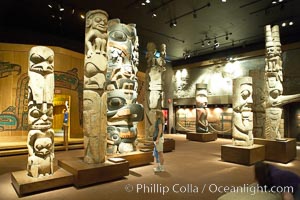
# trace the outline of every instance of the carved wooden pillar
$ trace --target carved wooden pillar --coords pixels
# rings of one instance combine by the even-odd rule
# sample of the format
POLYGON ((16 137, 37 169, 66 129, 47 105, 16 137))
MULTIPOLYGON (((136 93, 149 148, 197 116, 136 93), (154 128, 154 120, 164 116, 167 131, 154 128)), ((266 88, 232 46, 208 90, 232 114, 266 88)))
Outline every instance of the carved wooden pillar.
POLYGON ((249 146, 253 144, 253 119, 252 106, 253 102, 252 95, 252 77, 242 77, 233 80, 233 94, 232 98, 233 108, 233 125, 232 130, 233 144, 243 146, 249 146))
POLYGON ((107 52, 108 56, 107 89, 107 113, 108 147, 107 151, 110 155, 118 152, 122 153, 131 152, 136 150, 137 126, 137 122, 143 120, 144 112, 143 106, 137 103, 137 92, 138 84, 137 80, 138 50, 138 37, 136 31, 135 24, 122 24, 119 19, 113 19, 108 22, 108 41, 107 52))
POLYGON ((196 89, 195 93, 196 101, 196 133, 207 133, 208 131, 208 124, 207 115, 207 111, 206 109, 208 104, 207 93, 207 84, 202 84, 198 83, 197 85, 196 83, 196 89))
POLYGON ((107 109, 107 96, 105 90, 106 74, 108 62, 106 50, 107 42, 107 30, 108 14, 102 10, 95 10, 87 12, 86 17, 85 50, 84 73, 83 102, 83 122, 84 144, 85 151, 84 152, 84 162, 89 163, 101 163, 105 162, 107 129, 107 119, 106 115, 107 109))
POLYGON ((29 53, 29 63, 28 74, 29 78, 28 89, 28 120, 29 130, 27 143, 29 154, 27 168, 29 176, 36 177, 48 175, 53 175, 54 143, 54 132, 52 128, 53 116, 53 105, 54 83, 54 53, 49 47, 37 46, 31 49, 29 53))

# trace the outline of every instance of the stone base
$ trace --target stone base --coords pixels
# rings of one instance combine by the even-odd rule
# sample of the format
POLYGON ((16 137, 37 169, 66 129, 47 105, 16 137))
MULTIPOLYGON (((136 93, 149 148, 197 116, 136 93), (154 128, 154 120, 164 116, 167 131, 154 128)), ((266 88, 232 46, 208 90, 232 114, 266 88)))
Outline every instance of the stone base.
POLYGON ((222 145, 221 148, 221 159, 224 161, 236 163, 246 165, 250 165, 254 164, 259 161, 261 161, 265 159, 265 146, 261 145, 254 144, 254 145, 247 147, 242 146, 226 145, 222 145))
POLYGON ((59 168, 59 169, 55 171, 53 175, 36 178, 31 177, 27 175, 27 170, 12 172, 11 175, 12 184, 16 191, 19 196, 23 196, 32 193, 34 193, 47 190, 61 187, 71 185, 73 184, 73 175, 63 169, 59 168))
POLYGON ((170 152, 174 150, 175 150, 175 140, 170 138, 164 138, 163 150, 164 154, 166 152, 170 152))
POLYGON ((287 140, 283 141, 271 140, 260 138, 255 138, 253 143, 258 144, 265 145, 265 154, 266 160, 271 161, 283 163, 287 163, 291 161, 296 158, 297 154, 296 143, 296 139, 292 138, 284 138, 287 140))
POLYGON ((122 154, 118 154, 109 156, 110 157, 115 157, 122 158, 128 161, 129 162, 129 166, 130 168, 139 166, 146 165, 154 161, 153 152, 154 151, 145 152, 137 151, 133 151, 135 152, 131 152, 122 154))
POLYGON ((104 163, 94 164, 88 164, 83 161, 83 158, 77 158, 76 157, 72 158, 63 160, 58 160, 58 165, 68 171, 74 175, 74 182, 73 182, 76 187, 82 187, 90 185, 97 183, 105 182, 122 178, 129 175, 129 163, 126 161, 119 163, 115 163, 108 161, 104 163))
POLYGON ((186 139, 194 141, 205 142, 213 141, 217 139, 217 133, 213 133, 207 132, 209 133, 186 133, 186 139))

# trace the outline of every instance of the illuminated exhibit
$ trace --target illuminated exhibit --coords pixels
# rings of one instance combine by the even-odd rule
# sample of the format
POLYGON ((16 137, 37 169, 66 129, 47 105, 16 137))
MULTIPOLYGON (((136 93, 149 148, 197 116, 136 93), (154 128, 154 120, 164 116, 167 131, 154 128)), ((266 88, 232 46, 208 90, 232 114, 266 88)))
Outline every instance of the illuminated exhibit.
POLYGON ((258 178, 254 169, 256 164, 262 162, 291 174, 300 176, 300 78, 299 62, 300 48, 300 18, 299 11, 300 1, 277 0, 271 1, 180 1, 153 1, 149 0, 135 1, 81 1, 51 0, 41 1, 29 0, 23 1, 11 0, 2 2, 0 7, 2 16, 0 38, 0 199, 62 199, 67 200, 100 199, 216 199, 221 200, 244 199, 280 199, 287 194, 294 197, 300 189, 300 181, 294 184, 288 176, 283 186, 292 186, 296 193, 279 191, 272 193, 258 189, 258 178), (157 144, 155 127, 156 113, 161 113, 163 136, 159 152, 163 152, 163 157, 157 157, 157 144), (157 163, 165 165, 161 173, 154 173, 153 169, 157 163))

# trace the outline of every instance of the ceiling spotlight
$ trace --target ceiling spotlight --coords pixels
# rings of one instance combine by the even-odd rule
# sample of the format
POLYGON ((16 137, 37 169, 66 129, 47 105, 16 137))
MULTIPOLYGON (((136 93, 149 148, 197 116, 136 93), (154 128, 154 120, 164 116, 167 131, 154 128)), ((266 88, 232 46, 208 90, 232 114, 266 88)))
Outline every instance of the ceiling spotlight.
POLYGON ((282 27, 285 27, 286 26, 286 22, 283 22, 282 25, 282 27))
POLYGON ((202 47, 206 46, 205 45, 203 40, 202 43, 202 47))
POLYGON ((47 5, 49 6, 47 7, 52 8, 52 5, 50 4, 47 5))
POLYGON ((144 6, 146 5, 145 2, 142 2, 141 5, 144 6))
POLYGON ((210 39, 209 41, 208 39, 207 45, 209 46, 211 43, 210 39))
POLYGON ((278 2, 276 1, 272 1, 272 4, 276 4, 278 2))
POLYGON ((174 20, 173 25, 175 28, 177 25, 177 24, 176 20, 174 20))
POLYGON ((62 20, 62 18, 63 17, 59 16, 59 20, 62 20))
POLYGON ((82 14, 80 14, 80 17, 83 19, 85 19, 85 16, 82 14))
POLYGON ((214 41, 214 46, 215 48, 219 47, 219 43, 216 39, 216 37, 214 41))
POLYGON ((61 12, 64 11, 64 7, 59 4, 58 7, 60 12, 61 10, 61 12))
POLYGON ((149 4, 150 2, 150 0, 146 0, 145 2, 149 4))
POLYGON ((278 2, 283 2, 283 0, 278 0, 278 2))
POLYGON ((75 9, 72 9, 71 13, 74 14, 75 13, 75 9))
POLYGON ((226 2, 226 0, 222 0, 222 2, 226 2))
POLYGON ((291 20, 289 23, 290 26, 294 24, 293 20, 292 22, 291 20))
POLYGON ((152 17, 157 17, 157 14, 156 13, 152 13, 152 17))

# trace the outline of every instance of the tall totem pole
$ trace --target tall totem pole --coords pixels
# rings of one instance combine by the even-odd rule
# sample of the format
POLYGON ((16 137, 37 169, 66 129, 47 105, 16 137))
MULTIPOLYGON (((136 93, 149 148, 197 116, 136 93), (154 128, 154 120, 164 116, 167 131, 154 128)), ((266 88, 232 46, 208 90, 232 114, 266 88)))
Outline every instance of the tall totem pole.
POLYGON ((138 50, 139 43, 138 42, 138 37, 136 31, 135 24, 122 24, 119 19, 113 19, 108 22, 108 43, 107 50, 108 60, 107 83, 106 87, 107 91, 107 117, 108 145, 107 152, 110 154, 131 152, 136 150, 137 128, 137 122, 142 121, 144 114, 144 109, 142 105, 137 103, 137 91, 138 87, 137 76, 138 69, 137 66, 139 61, 138 50))
POLYGON ((283 110, 282 106, 289 103, 293 102, 300 101, 300 94, 288 95, 283 95, 283 88, 282 84, 283 80, 283 70, 281 52, 282 54, 279 32, 279 25, 272 26, 268 25, 265 27, 266 45, 265 72, 266 87, 265 106, 266 117, 265 118, 265 123, 264 138, 274 140, 274 139, 278 140, 283 139, 279 128, 282 116, 282 112, 283 110))
POLYGON ((207 84, 202 84, 198 83, 197 85, 196 83, 196 89, 195 93, 196 101, 196 133, 207 133, 208 131, 208 123, 207 116, 208 114, 206 109, 207 109, 208 102, 207 93, 207 84))
POLYGON ((53 105, 54 83, 54 53, 49 47, 37 46, 31 49, 29 55, 29 63, 28 74, 29 78, 28 89, 28 120, 29 130, 27 142, 27 145, 29 153, 27 168, 29 176, 36 177, 48 175, 52 175, 54 173, 53 169, 54 149, 54 132, 52 128, 53 116, 53 105))
POLYGON ((252 77, 241 77, 233 80, 233 94, 232 98, 233 110, 233 119, 232 132, 233 144, 239 146, 249 146, 253 145, 253 119, 252 106, 253 102, 252 95, 253 91, 252 90, 252 77))
POLYGON ((106 149, 107 141, 106 143, 107 131, 107 96, 105 90, 106 74, 108 62, 106 50, 107 42, 107 30, 108 14, 102 10, 95 10, 87 12, 86 17, 85 50, 84 71, 83 103, 83 118, 84 150, 84 162, 89 163, 101 163, 105 162, 106 149))
POLYGON ((156 118, 156 111, 161 111, 164 100, 163 83, 163 72, 166 71, 165 64, 166 66, 166 45, 161 43, 160 49, 159 56, 160 57, 156 58, 157 49, 155 44, 150 41, 147 45, 147 52, 146 56, 147 62, 147 66, 148 68, 146 72, 147 79, 146 80, 147 86, 146 91, 146 100, 147 112, 145 113, 147 117, 146 120, 146 137, 152 137, 154 130, 154 126, 156 118))

